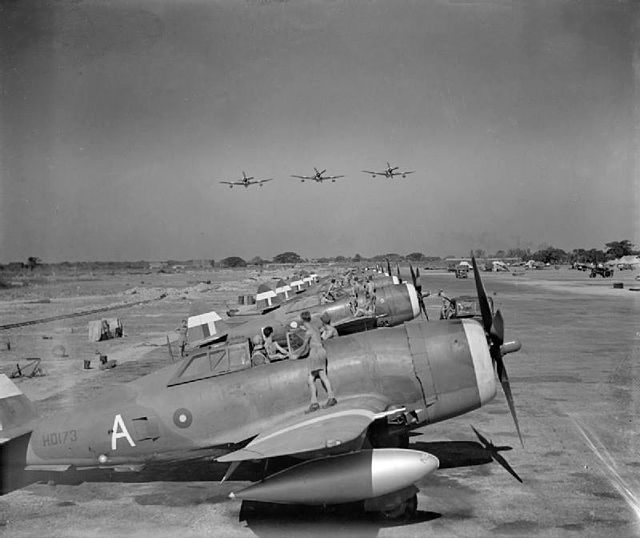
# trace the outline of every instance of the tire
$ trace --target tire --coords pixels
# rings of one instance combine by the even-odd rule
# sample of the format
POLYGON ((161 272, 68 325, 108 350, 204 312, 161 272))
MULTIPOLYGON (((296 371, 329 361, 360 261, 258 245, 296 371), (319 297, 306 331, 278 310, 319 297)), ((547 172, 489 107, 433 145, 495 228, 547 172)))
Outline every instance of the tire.
POLYGON ((416 493, 413 496, 399 504, 399 505, 389 510, 385 510, 380 512, 383 518, 388 520, 409 519, 413 518, 417 511, 418 502, 416 493))

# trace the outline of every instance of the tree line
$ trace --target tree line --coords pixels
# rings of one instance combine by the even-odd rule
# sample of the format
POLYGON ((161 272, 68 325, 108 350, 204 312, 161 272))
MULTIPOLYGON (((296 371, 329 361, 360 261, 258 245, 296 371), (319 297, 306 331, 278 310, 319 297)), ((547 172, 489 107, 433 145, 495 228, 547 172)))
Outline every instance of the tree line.
MULTIPOLYGON (((476 258, 494 258, 501 259, 514 258, 526 261, 533 260, 538 262, 554 264, 575 263, 598 263, 640 253, 631 241, 626 240, 607 242, 604 249, 592 248, 588 249, 580 248, 568 251, 552 246, 544 246, 535 251, 529 249, 513 248, 490 253, 482 249, 472 251, 476 258)), ((394 253, 387 253, 366 257, 358 253, 351 256, 338 255, 334 257, 323 257, 312 259, 307 259, 292 251, 287 251, 276 255, 270 260, 256 256, 248 261, 238 256, 227 257, 217 262, 213 260, 205 260, 205 266, 227 268, 244 267, 248 265, 261 266, 268 264, 294 264, 311 262, 324 263, 354 263, 367 262, 386 263, 386 259, 391 263, 402 262, 425 263, 444 261, 455 256, 440 257, 426 255, 420 252, 412 252, 405 255, 394 253)), ((141 261, 133 262, 62 262, 58 264, 44 264, 39 257, 31 256, 25 262, 15 262, 5 265, 0 264, 0 270, 7 269, 26 268, 32 271, 40 265, 80 269, 147 269, 151 266, 150 262, 141 261)), ((191 260, 184 262, 169 260, 162 264, 169 266, 181 265, 202 267, 203 260, 191 260)))

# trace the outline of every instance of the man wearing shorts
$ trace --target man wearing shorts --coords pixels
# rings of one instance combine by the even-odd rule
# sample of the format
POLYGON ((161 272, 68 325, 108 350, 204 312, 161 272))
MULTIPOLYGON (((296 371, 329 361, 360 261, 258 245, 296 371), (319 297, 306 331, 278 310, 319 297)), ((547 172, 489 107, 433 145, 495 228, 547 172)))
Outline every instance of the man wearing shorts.
POLYGON ((336 405, 337 401, 334 396, 330 382, 327 375, 327 356, 320 333, 311 323, 311 316, 309 311, 305 311, 301 313, 301 320, 306 332, 303 344, 295 356, 299 358, 308 351, 308 375, 307 382, 309 387, 311 399, 309 408, 306 413, 317 411, 320 407, 317 398, 316 380, 319 378, 327 393, 328 399, 324 407, 328 407, 336 405))

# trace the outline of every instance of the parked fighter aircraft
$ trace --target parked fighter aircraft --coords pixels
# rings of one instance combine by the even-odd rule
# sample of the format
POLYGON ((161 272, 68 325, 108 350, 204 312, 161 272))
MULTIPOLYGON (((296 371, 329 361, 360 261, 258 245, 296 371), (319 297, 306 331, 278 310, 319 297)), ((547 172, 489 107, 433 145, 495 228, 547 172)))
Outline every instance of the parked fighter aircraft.
MULTIPOLYGON (((502 314, 492 315, 475 263, 473 268, 484 321, 459 320, 428 323, 422 318, 400 326, 327 340, 328 371, 339 403, 308 415, 307 359, 250 367, 250 343, 246 340, 224 342, 109 392, 107 396, 83 406, 38 419, 31 403, 6 376, 0 376, 0 443, 4 444, 3 457, 7 458, 12 446, 21 455, 7 461, 22 461, 28 470, 105 469, 138 470, 150 463, 212 458, 231 464, 223 480, 230 478, 237 466, 248 460, 267 460, 282 465, 290 455, 302 460, 234 494, 238 498, 266 502, 320 505, 363 501, 365 510, 381 511, 390 516, 412 515, 417 508, 416 482, 439 467, 439 460, 431 454, 407 448, 411 430, 470 412, 494 399, 496 393, 495 366, 519 433, 503 356, 520 348, 518 341, 505 343, 502 314)), ((491 445, 492 454, 505 448, 491 445)))
POLYGON ((312 180, 321 183, 324 181, 330 180, 334 183, 336 179, 345 177, 344 175, 332 176, 324 176, 326 169, 320 171, 314 167, 315 174, 312 176, 296 175, 292 175, 291 177, 300 179, 302 183, 306 180, 312 180))
POLYGON ((381 327, 392 327, 415 318, 421 312, 420 297, 413 284, 404 283, 400 285, 387 285, 376 288, 376 299, 374 311, 360 312, 355 306, 349 296, 343 296, 332 302, 325 301, 322 293, 312 294, 306 293, 271 310, 262 315, 246 316, 233 316, 223 320, 217 313, 205 311, 189 317, 189 339, 193 354, 199 349, 217 342, 239 337, 250 338, 261 333, 267 325, 273 328, 273 340, 284 346, 294 346, 299 339, 298 323, 301 312, 307 310, 311 312, 313 319, 317 320, 325 313, 329 315, 332 324, 341 336, 381 327))
POLYGON ((376 176, 383 176, 390 179, 394 177, 400 176, 404 178, 409 174, 416 172, 414 171, 407 171, 405 172, 399 171, 399 167, 392 167, 388 161, 387 164, 387 169, 381 172, 363 170, 364 173, 372 174, 372 177, 375 179, 376 176))
POLYGON ((223 184, 228 184, 231 189, 234 186, 243 186, 247 188, 252 185, 258 185, 262 187, 264 183, 272 180, 273 178, 266 179, 254 181, 254 176, 247 177, 244 171, 242 173, 243 177, 241 180, 232 182, 226 181, 219 181, 223 184))

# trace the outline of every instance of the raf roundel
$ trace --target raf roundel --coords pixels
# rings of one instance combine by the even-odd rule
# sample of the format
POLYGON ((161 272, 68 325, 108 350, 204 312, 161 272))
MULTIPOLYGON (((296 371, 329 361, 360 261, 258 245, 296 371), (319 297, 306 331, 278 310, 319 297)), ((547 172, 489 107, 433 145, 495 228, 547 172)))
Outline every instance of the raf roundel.
POLYGON ((175 425, 180 428, 188 428, 192 423, 193 418, 191 412, 187 409, 183 408, 179 408, 174 412, 173 419, 175 425))

